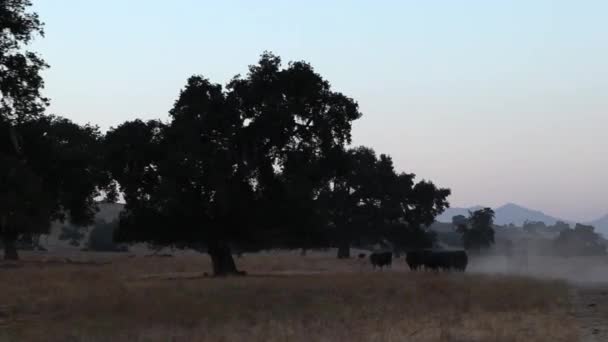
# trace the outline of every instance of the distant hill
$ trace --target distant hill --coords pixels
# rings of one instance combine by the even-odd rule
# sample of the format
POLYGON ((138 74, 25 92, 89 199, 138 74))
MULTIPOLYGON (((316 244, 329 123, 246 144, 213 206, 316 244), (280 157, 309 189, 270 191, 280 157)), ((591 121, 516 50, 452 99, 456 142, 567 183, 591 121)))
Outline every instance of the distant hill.
MULTIPOLYGON (((539 211, 531 209, 513 203, 509 203, 495 209, 495 224, 500 225, 507 225, 512 223, 520 227, 526 220, 531 221, 543 222, 548 225, 552 225, 559 221, 563 221, 573 226, 575 222, 554 217, 539 211)), ((460 215, 468 216, 468 212, 478 210, 483 208, 483 206, 475 206, 468 208, 461 208, 457 207, 448 209, 441 215, 437 217, 437 221, 447 223, 451 222, 453 216, 460 215)), ((597 232, 602 234, 603 236, 608 237, 608 214, 594 221, 584 223, 595 227, 597 232)))
POLYGON ((526 220, 529 221, 543 222, 548 225, 552 225, 559 221, 567 221, 565 220, 550 216, 540 211, 530 209, 514 204, 510 203, 495 209, 496 214, 495 223, 501 225, 509 224, 512 223, 521 227, 526 220))
MULTIPOLYGON (((542 212, 523 207, 512 203, 507 204, 494 209, 496 215, 495 218, 495 224, 500 225, 507 225, 512 223, 521 227, 526 220, 533 221, 543 222, 549 225, 553 225, 556 221, 566 221, 548 215, 542 212)), ((451 222, 453 216, 460 215, 468 216, 468 212, 478 210, 484 207, 481 206, 476 206, 469 208, 450 208, 441 215, 437 217, 437 221, 442 222, 451 222)))
POLYGON ((596 231, 602 234, 606 237, 608 237, 608 214, 604 216, 603 217, 596 220, 588 223, 596 228, 596 231))

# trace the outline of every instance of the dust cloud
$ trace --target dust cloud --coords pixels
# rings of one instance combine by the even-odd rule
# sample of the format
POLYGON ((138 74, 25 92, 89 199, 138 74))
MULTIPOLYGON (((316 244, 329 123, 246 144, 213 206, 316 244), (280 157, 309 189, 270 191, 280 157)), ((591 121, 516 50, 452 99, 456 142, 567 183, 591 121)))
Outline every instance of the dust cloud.
POLYGON ((564 280, 579 285, 589 285, 608 284, 608 256, 588 256, 566 257, 539 255, 534 254, 520 255, 515 254, 511 256, 497 255, 470 256, 469 263, 467 271, 471 273, 498 274, 527 276, 535 278, 547 279, 564 280))

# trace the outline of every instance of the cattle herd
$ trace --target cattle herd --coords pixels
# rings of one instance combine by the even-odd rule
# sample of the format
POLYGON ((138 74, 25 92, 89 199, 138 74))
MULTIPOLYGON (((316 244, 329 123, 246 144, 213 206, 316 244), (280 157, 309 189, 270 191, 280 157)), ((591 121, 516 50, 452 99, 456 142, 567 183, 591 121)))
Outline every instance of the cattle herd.
MULTIPOLYGON (((406 253, 406 262, 412 271, 424 270, 437 271, 454 271, 465 272, 468 262, 468 257, 465 251, 459 250, 454 251, 446 250, 415 250, 406 253)), ((373 268, 392 267, 393 252, 375 252, 369 255, 369 258, 373 268)), ((365 254, 360 254, 358 258, 363 258, 365 254)))
POLYGON ((373 268, 380 267, 378 268, 389 267, 392 265, 393 253, 391 252, 375 252, 370 255, 370 261, 371 263, 373 268))

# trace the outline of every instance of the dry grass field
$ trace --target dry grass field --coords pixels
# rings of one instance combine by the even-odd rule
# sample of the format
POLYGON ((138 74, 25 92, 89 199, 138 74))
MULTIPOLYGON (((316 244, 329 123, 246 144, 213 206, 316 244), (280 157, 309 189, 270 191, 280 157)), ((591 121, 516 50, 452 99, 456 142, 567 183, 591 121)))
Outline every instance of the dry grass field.
POLYGON ((534 280, 529 278, 503 275, 414 273, 407 271, 403 258, 395 260, 396 265, 391 271, 372 271, 367 262, 354 259, 342 262, 327 254, 310 254, 304 257, 294 253, 247 255, 237 260, 239 267, 250 272, 248 277, 217 279, 203 276, 211 270, 206 255, 185 254, 170 258, 149 258, 141 256, 80 254, 71 256, 71 260, 95 260, 98 264, 73 264, 30 254, 16 268, 5 264, 0 271, 0 341, 569 341, 577 341, 577 324, 569 314, 568 287, 564 282, 534 280))

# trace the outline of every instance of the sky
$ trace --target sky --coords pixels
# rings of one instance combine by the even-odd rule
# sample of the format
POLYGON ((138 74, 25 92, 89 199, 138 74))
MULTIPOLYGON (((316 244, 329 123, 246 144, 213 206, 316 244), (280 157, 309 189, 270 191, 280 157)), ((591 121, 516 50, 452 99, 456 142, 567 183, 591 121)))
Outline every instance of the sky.
POLYGON ((353 145, 365 145, 392 156, 397 169, 452 189, 451 206, 498 206, 510 201, 570 220, 589 221, 608 213, 608 48, 608 1, 509 0, 346 1, 308 1, 94 0, 33 0, 35 9, 45 23, 46 36, 31 45, 52 67, 45 72, 46 94, 52 102, 49 112, 70 118, 77 122, 98 124, 103 130, 134 118, 165 118, 189 76, 200 73, 215 83, 226 84, 235 74, 244 74, 266 49, 275 53, 285 61, 307 60, 335 89, 357 100, 364 116, 353 125, 353 145))

